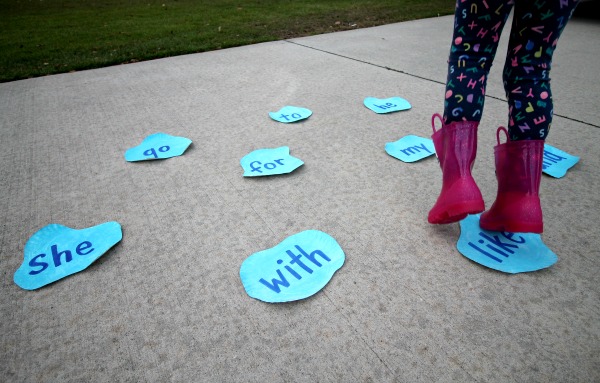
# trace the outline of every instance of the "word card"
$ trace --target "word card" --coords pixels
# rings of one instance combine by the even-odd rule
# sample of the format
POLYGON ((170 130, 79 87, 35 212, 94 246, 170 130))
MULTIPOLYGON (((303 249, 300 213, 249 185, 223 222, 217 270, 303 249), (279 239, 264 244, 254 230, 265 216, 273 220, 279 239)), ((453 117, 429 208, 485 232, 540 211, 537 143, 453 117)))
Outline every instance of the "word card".
POLYGON ((266 302, 274 303, 294 301, 310 297, 322 289, 330 280, 335 272, 342 267, 345 261, 345 255, 339 244, 332 237, 325 233, 317 230, 307 230, 289 237, 275 247, 252 254, 241 264, 240 275, 243 286, 250 297, 266 302))
POLYGON ((122 239, 122 232, 120 224, 114 221, 105 223, 92 227, 80 230, 73 229, 59 224, 50 224, 37 231, 27 242, 24 249, 24 261, 14 274, 14 282, 23 289, 34 290, 85 269, 122 239))

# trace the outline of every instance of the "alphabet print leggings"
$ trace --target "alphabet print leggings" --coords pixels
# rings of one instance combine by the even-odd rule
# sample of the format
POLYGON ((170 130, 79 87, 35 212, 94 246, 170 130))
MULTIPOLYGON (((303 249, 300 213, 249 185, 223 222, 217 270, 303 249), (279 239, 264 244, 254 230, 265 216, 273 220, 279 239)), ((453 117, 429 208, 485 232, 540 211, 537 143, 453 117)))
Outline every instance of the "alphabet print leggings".
POLYGON ((513 6, 514 14, 507 55, 503 73, 504 86, 509 106, 509 140, 545 139, 548 134, 553 114, 553 105, 549 73, 551 68, 552 56, 561 33, 569 20, 579 0, 457 0, 453 38, 448 63, 448 74, 445 97, 444 120, 448 123, 465 120, 479 122, 484 105, 484 98, 487 79, 497 48, 500 35, 513 6))

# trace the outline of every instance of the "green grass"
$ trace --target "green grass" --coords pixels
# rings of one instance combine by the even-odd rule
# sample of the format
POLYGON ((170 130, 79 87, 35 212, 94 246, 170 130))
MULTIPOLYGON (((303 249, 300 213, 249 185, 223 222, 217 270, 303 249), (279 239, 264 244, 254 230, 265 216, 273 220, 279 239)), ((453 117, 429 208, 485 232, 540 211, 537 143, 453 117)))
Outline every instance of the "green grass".
POLYGON ((0 82, 139 61, 169 56, 213 50, 262 42, 385 24, 452 13, 454 8, 454 0, 281 0, 277 1, 243 0, 143 0, 0 0, 0 82))

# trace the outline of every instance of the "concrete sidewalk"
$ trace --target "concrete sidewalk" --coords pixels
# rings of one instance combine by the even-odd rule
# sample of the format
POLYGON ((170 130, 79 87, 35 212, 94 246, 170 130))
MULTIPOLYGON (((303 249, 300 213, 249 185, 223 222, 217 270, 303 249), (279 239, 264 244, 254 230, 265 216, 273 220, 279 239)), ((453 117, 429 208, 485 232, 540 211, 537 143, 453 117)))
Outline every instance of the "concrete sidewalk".
MULTIPOLYGON (((562 180, 543 176, 541 196, 545 212, 544 242, 560 257, 558 263, 545 271, 509 276, 474 264, 456 251, 459 225, 431 226, 425 216, 438 194, 442 177, 435 157, 407 165, 385 154, 384 145, 408 134, 430 136, 430 115, 441 111, 452 16, 424 20, 0 84, 1 170, 0 203, 3 219, 0 241, 2 294, 0 300, 1 319, 0 380, 8 382, 117 381, 176 382, 547 382, 600 382, 600 242, 598 238, 600 174, 600 114, 597 103, 600 84, 600 22, 574 19, 565 31, 554 59, 553 84, 556 116, 548 142, 582 159, 562 180), (323 290, 307 300, 275 306, 247 297, 239 278, 239 266, 250 254, 276 245, 288 236, 307 229, 319 229, 335 237, 346 253, 346 263, 323 290), (35 291, 24 291, 13 283, 13 274, 22 261, 24 242, 42 227, 53 222, 79 229, 114 220, 123 225, 124 239, 87 270, 35 291), (257 179, 243 178, 239 160, 252 150, 285 145, 306 164, 290 175, 257 179), (160 131, 194 140, 184 156, 158 162, 126 163, 122 154, 148 135, 160 131), (366 96, 407 98, 413 106, 410 111, 378 116, 361 105, 366 96), (308 121, 283 126, 267 116, 285 105, 305 106, 314 112, 308 121)), ((489 207, 495 196, 493 153, 496 126, 507 123, 500 74, 505 50, 500 50, 491 76, 474 172, 489 207)))

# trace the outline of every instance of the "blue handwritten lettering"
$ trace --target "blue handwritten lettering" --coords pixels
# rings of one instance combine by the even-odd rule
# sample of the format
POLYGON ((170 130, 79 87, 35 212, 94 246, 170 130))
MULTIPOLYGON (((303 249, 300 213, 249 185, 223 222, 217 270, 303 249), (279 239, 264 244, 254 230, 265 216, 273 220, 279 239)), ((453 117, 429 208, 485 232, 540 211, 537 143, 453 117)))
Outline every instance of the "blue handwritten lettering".
POLYGON ((515 250, 519 249, 519 246, 512 243, 525 244, 525 238, 521 236, 514 238, 516 234, 508 232, 501 232, 500 235, 513 243, 503 242, 499 235, 489 235, 483 232, 479 232, 480 239, 477 242, 481 245, 485 245, 485 249, 474 243, 470 242, 467 243, 470 247, 497 262, 502 263, 503 259, 498 257, 498 255, 508 259, 511 255, 515 254, 515 250))
MULTIPOLYGON (((143 152, 144 156, 153 156, 154 158, 158 158, 158 155, 153 147, 143 152)), ((163 146, 159 148, 158 151, 162 153, 166 152, 170 150, 170 147, 168 146, 163 146)))
POLYGON ((400 150, 404 155, 409 156, 412 154, 414 154, 420 152, 420 148, 421 149, 431 154, 431 153, 424 143, 420 144, 422 145, 417 145, 403 149, 400 150))
MULTIPOLYGON (((72 253, 70 250, 59 251, 57 245, 53 245, 50 247, 54 267, 58 267, 62 265, 62 261, 63 255, 65 263, 71 262, 73 258, 72 253)), ((32 268, 40 267, 40 269, 34 269, 28 272, 31 275, 36 275, 46 270, 50 265, 46 262, 42 262, 41 258, 47 257, 45 253, 41 253, 32 258, 29 262, 29 266, 32 268)), ((78 255, 87 255, 94 251, 92 243, 88 241, 83 241, 76 246, 75 251, 78 255)))
POLYGON ((393 104, 389 102, 388 103, 381 105, 373 104, 374 106, 379 108, 383 110, 389 109, 398 106, 395 104, 393 104))
MULTIPOLYGON (((322 250, 313 250, 310 254, 305 251, 299 246, 295 244, 295 247, 299 254, 295 254, 291 250, 287 250, 286 253, 290 259, 289 264, 283 267, 288 273, 298 280, 302 280, 302 275, 291 266, 293 265, 297 265, 308 274, 313 274, 314 270, 305 264, 300 258, 304 258, 309 261, 314 265, 318 267, 324 266, 321 262, 325 261, 330 262, 331 260, 322 250)), ((290 283, 279 268, 275 270, 278 278, 271 278, 271 282, 270 282, 263 278, 259 278, 259 282, 276 293, 281 293, 281 286, 288 288, 290 287, 290 283)), ((278 266, 283 264, 283 260, 279 259, 277 262, 278 266)))
POLYGON ((542 166, 543 164, 543 170, 544 170, 553 165, 567 158, 563 157, 550 152, 546 150, 544 150, 543 155, 543 161, 542 166))

